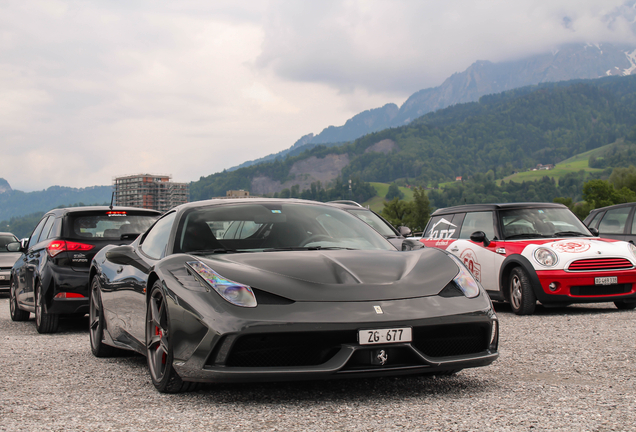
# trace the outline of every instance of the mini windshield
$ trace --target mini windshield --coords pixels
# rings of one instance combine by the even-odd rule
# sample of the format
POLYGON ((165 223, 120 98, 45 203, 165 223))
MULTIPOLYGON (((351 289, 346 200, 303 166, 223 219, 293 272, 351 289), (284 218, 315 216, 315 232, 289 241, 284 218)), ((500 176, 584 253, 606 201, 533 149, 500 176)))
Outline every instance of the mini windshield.
POLYGON ((503 234, 506 239, 539 238, 552 237, 567 237, 592 236, 584 225, 572 212, 567 209, 561 208, 523 208, 525 209, 504 210, 500 211, 500 216, 503 227, 503 234))
POLYGON ((182 252, 194 252, 261 251, 327 249, 396 250, 393 246, 369 226, 354 216, 342 210, 328 206, 298 203, 268 202, 209 206, 204 208, 195 209, 184 216, 177 238, 176 249, 182 252))

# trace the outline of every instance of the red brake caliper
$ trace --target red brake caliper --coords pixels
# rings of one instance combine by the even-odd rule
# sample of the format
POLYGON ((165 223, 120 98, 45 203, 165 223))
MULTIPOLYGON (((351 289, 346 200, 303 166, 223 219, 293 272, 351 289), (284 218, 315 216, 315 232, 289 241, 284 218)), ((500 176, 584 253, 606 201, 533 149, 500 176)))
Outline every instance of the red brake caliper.
MULTIPOLYGON (((160 336, 160 338, 163 337, 163 333, 161 329, 157 326, 155 326, 155 335, 160 336)), ((165 351, 162 355, 162 364, 165 364, 166 362, 166 355, 165 351)), ((156 350, 160 350, 159 349, 161 345, 159 344, 156 350)))

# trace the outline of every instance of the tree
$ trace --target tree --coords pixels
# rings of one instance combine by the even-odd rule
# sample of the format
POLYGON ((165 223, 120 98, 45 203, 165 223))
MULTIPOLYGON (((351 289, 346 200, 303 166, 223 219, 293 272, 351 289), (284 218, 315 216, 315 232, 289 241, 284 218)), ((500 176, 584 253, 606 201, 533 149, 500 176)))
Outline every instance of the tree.
POLYGON ((404 225, 407 226, 408 221, 410 220, 415 207, 413 202, 407 202, 400 200, 396 197, 390 201, 385 203, 381 215, 396 227, 404 225))
POLYGON ((397 197, 400 201, 404 198, 404 194, 399 188, 396 183, 392 183, 389 187, 388 191, 385 197, 388 200, 392 200, 397 197))
POLYGON ((414 196, 414 200, 412 204, 412 210, 409 218, 406 225, 414 232, 423 231, 430 217, 431 210, 430 207, 430 202, 424 188, 415 187, 413 190, 414 196))

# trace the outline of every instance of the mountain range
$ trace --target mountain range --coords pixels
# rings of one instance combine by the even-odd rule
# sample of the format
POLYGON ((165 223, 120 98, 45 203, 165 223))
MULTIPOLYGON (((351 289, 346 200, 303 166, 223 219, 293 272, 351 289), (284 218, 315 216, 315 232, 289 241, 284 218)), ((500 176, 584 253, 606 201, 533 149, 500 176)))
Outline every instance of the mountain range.
POLYGON ((511 61, 496 63, 488 61, 477 61, 464 71, 452 75, 439 86, 421 90, 413 94, 399 107, 393 103, 359 113, 340 126, 329 126, 316 135, 308 134, 302 137, 288 149, 230 168, 229 171, 256 164, 296 155, 319 144, 331 146, 354 140, 369 133, 376 132, 387 128, 402 126, 428 113, 460 103, 478 101, 481 96, 498 93, 516 88, 542 83, 564 81, 575 79, 592 79, 606 76, 629 75, 636 72, 636 46, 605 44, 576 44, 563 46, 550 52, 538 54, 511 61))

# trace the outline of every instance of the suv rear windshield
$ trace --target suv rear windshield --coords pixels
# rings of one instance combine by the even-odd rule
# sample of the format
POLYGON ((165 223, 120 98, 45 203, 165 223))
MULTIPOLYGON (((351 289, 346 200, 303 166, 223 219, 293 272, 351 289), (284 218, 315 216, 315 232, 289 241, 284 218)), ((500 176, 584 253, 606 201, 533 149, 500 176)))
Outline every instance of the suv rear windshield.
POLYGON ((69 215, 69 223, 70 233, 67 237, 77 239, 95 238, 114 239, 120 239, 122 234, 140 234, 144 232, 155 222, 159 215, 130 214, 130 212, 111 212, 101 211, 96 214, 87 214, 69 215))

